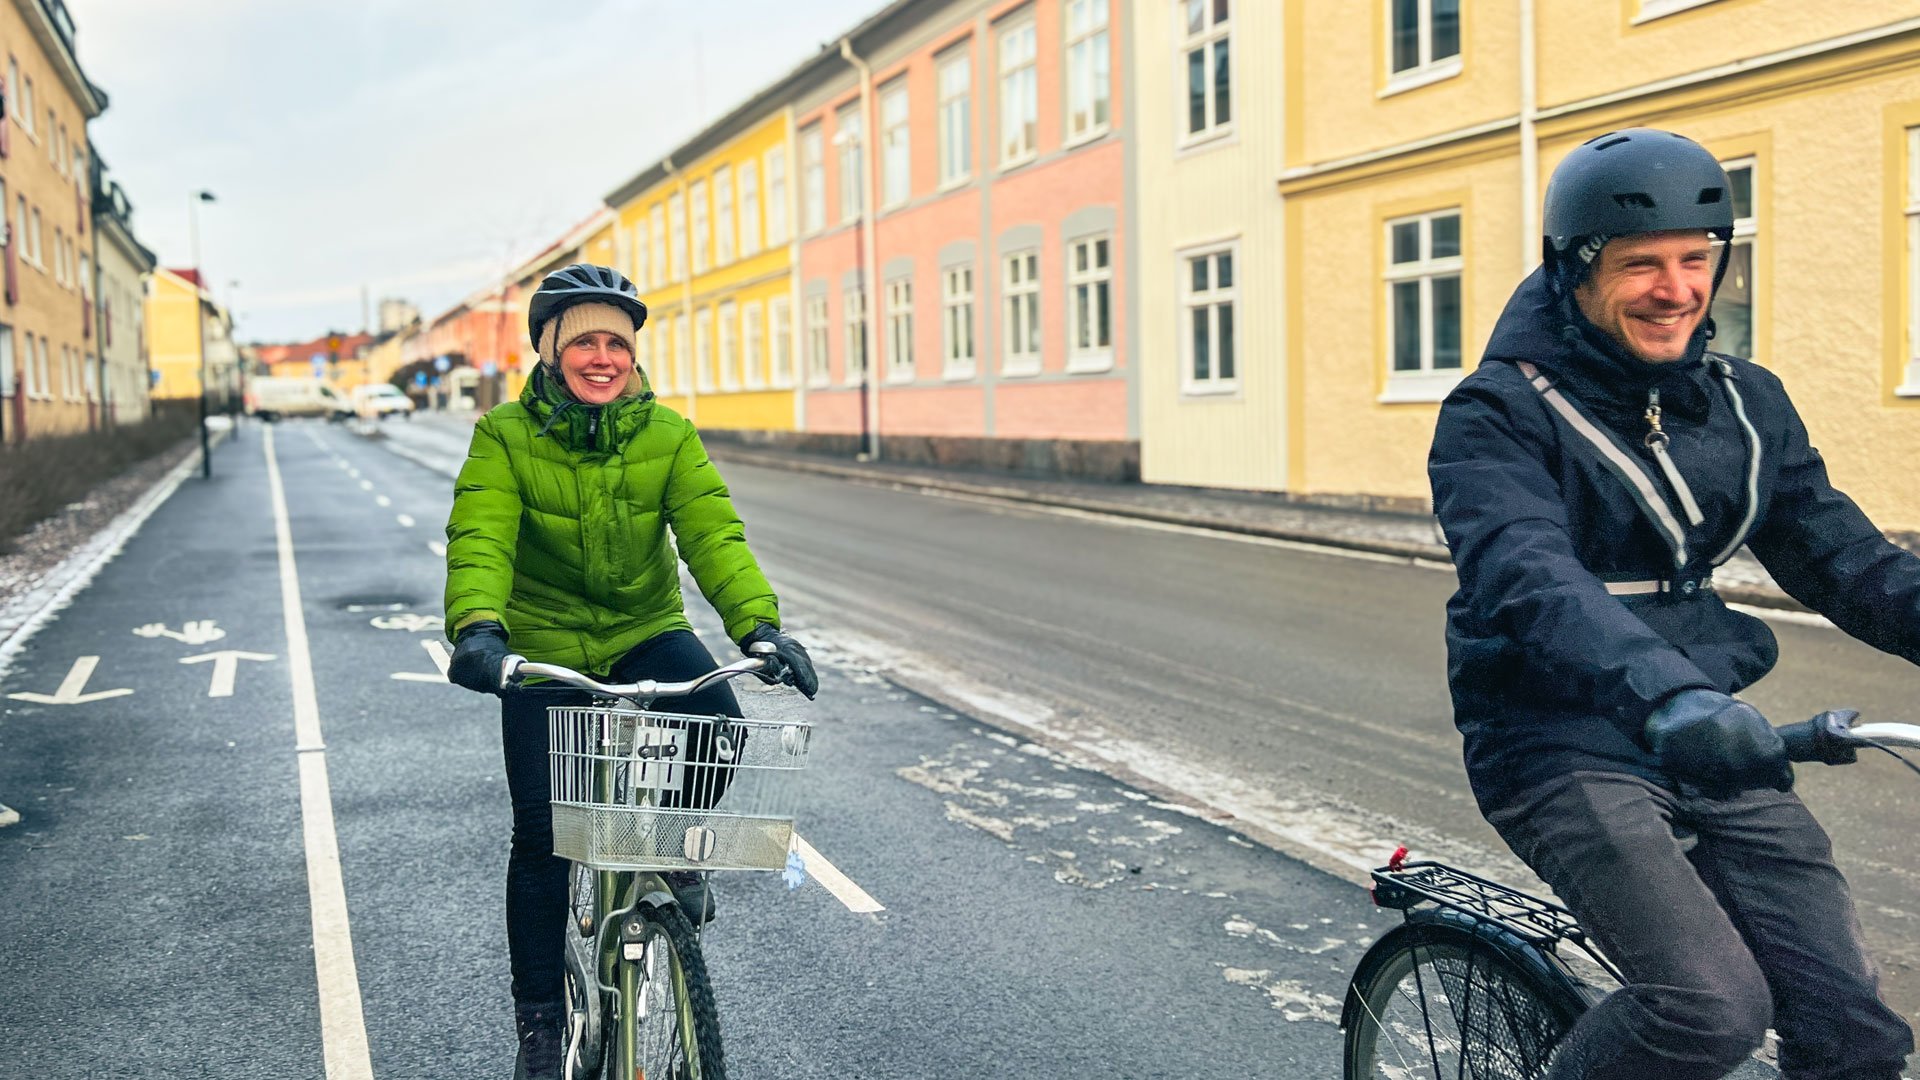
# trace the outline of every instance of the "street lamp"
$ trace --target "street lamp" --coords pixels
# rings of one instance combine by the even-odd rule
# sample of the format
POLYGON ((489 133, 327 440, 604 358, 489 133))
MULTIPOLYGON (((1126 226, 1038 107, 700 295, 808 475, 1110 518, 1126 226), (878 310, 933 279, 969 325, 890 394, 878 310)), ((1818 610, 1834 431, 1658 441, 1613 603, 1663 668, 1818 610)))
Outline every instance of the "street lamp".
POLYGON ((198 413, 202 454, 203 478, 211 480, 210 439, 207 427, 207 407, 208 379, 200 292, 205 291, 204 273, 201 267, 197 231, 197 204, 215 202, 215 196, 210 191, 200 190, 190 194, 189 205, 190 239, 195 275, 194 317, 198 355, 199 381, 199 402, 198 413))

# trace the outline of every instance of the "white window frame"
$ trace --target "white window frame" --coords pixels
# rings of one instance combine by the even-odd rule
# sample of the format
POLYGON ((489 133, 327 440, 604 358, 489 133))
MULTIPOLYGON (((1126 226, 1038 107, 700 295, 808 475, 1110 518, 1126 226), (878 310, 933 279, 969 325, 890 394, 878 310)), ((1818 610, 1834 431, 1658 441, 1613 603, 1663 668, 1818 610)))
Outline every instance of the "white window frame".
POLYGON ((1067 370, 1071 373, 1097 373, 1111 370, 1114 363, 1113 344, 1113 263, 1114 247, 1111 236, 1105 233, 1073 239, 1068 243, 1066 254, 1068 319, 1067 370), (1103 321, 1106 338, 1081 345, 1083 324, 1097 335, 1103 321), (1106 261, 1103 266, 1098 263, 1103 252, 1106 261), (1082 255, 1087 265, 1082 268, 1082 255))
POLYGON ((837 111, 835 139, 839 198, 839 223, 844 224, 857 221, 861 213, 865 181, 861 143, 864 137, 864 121, 858 99, 837 111))
POLYGON ((761 208, 760 167, 757 159, 749 158, 740 162, 737 175, 739 228, 738 255, 742 259, 757 255, 763 248, 761 208))
POLYGON ((650 262, 650 252, 647 219, 642 214, 635 222, 632 229, 631 251, 633 262, 631 269, 634 282, 638 288, 649 288, 650 262))
POLYGON ((649 319, 648 325, 635 332, 635 364, 645 375, 647 383, 657 396, 665 396, 670 380, 662 377, 663 373, 657 370, 654 363, 655 343, 659 335, 658 324, 654 319, 649 319))
POLYGON ((1243 321, 1239 316, 1237 298, 1244 268, 1239 241, 1235 239, 1177 251, 1181 312, 1178 328, 1181 389, 1183 396, 1198 397, 1239 394, 1241 387, 1241 373, 1244 368, 1243 321), (1196 378, 1194 371, 1194 321, 1203 312, 1207 322, 1210 373, 1206 379, 1196 378), (1231 311, 1231 351, 1234 363, 1233 375, 1224 377, 1219 375, 1220 343, 1222 339, 1218 309, 1223 307, 1231 311), (1193 284, 1193 263, 1203 260, 1208 263, 1208 288, 1196 291, 1193 284), (1225 254, 1232 269, 1232 282, 1226 286, 1219 286, 1218 258, 1225 254))
POLYGON ((764 170, 767 187, 765 241, 769 248, 789 243, 791 237, 789 222, 787 162, 786 146, 771 147, 764 156, 764 170))
POLYGON ((802 168, 801 230, 803 234, 810 235, 821 232, 826 226, 825 164, 824 138, 821 124, 817 123, 800 133, 802 168))
POLYGON ((910 275, 889 280, 885 283, 886 379, 888 383, 909 383, 915 379, 913 299, 913 280, 910 275))
POLYGON ((843 290, 843 383, 848 386, 859 386, 871 361, 866 291, 863 287, 853 286, 843 290))
POLYGON ((695 312, 693 330, 693 344, 694 384, 701 393, 712 393, 715 388, 713 364, 713 308, 704 306, 695 312))
POLYGON ((711 206, 707 181, 704 177, 690 183, 688 188, 691 253, 690 259, 691 273, 697 276, 707 272, 711 266, 711 206))
POLYGON ((772 297, 768 302, 768 332, 770 383, 776 389, 789 389, 794 385, 792 300, 788 295, 772 297))
POLYGON ((8 98, 7 105, 15 122, 22 122, 22 81, 17 57, 9 56, 8 79, 6 90, 8 98))
POLYGON ((827 387, 830 383, 831 322, 828 295, 821 294, 807 298, 805 305, 805 358, 808 385, 812 387, 827 387))
POLYGON ((910 101, 906 79, 903 75, 881 90, 879 97, 879 110, 881 129, 881 196, 880 209, 887 210, 903 206, 910 200, 912 192, 911 169, 910 101))
POLYGON ((34 117, 34 100, 33 85, 31 75, 26 75, 22 83, 22 124, 28 135, 38 141, 38 134, 34 117))
POLYGON ((90 403, 99 402, 99 390, 97 374, 97 366, 94 356, 89 353, 77 354, 77 358, 81 365, 82 379, 85 400, 90 403))
POLYGON ((1385 304, 1385 348, 1382 360, 1386 371, 1385 389, 1378 399, 1381 403, 1430 402, 1442 400, 1466 373, 1465 340, 1464 252, 1466 244, 1464 212, 1461 207, 1449 207, 1385 220, 1381 239, 1386 246, 1382 296, 1385 304), (1434 367, 1435 312, 1433 282, 1448 276, 1459 280, 1462 288, 1459 333, 1462 354, 1458 368, 1438 368, 1434 367), (1393 366, 1398 344, 1395 302, 1395 286, 1410 281, 1419 282, 1421 351, 1419 369, 1400 371, 1393 366), (1433 220, 1450 217, 1457 219, 1460 251, 1454 255, 1440 258, 1431 257, 1433 220), (1392 239, 1395 226, 1417 223, 1421 256, 1413 262, 1393 263, 1392 239))
POLYGON ((694 384, 690 346, 689 317, 684 312, 675 316, 673 320, 673 354, 674 376, 673 383, 684 396, 694 384))
POLYGON ((1896 395, 1902 397, 1920 397, 1920 126, 1906 128, 1907 174, 1904 214, 1907 242, 1906 254, 1908 282, 1906 341, 1908 360, 1903 382, 1895 390, 1896 395))
POLYGON ((1003 376, 1019 377, 1039 375, 1042 369, 1044 325, 1041 319, 1040 300, 1039 248, 1028 248, 1003 255, 1001 259, 1001 287, 1003 323, 1001 372, 1003 376))
POLYGON ((757 390, 766 387, 765 340, 765 309, 762 301, 756 300, 743 303, 740 310, 741 328, 741 383, 747 390, 757 390))
POLYGON ((18 391, 18 375, 15 358, 13 327, 0 323, 0 399, 12 398, 18 391))
POLYGON ((1215 19, 1215 0, 1174 0, 1178 44, 1174 75, 1176 88, 1177 146, 1182 148, 1226 136, 1233 131, 1239 99, 1237 88, 1238 65, 1233 62, 1231 7, 1226 19, 1215 19), (1202 56, 1205 125, 1197 129, 1191 128, 1190 66, 1195 52, 1202 56), (1227 88, 1227 119, 1220 120, 1216 72, 1218 52, 1216 45, 1225 42, 1229 70, 1227 88), (1198 29, 1194 28, 1193 13, 1197 10, 1201 17, 1198 29))
POLYGON ((36 400, 40 397, 39 387, 40 383, 34 336, 30 333, 23 335, 25 344, 24 353, 20 367, 21 375, 20 392, 29 400, 36 400))
POLYGON ((713 174, 714 224, 714 267, 723 267, 731 264, 736 259, 737 220, 735 210, 736 198, 735 177, 731 165, 721 165, 713 174))
POLYGON ((968 380, 977 376, 977 324, 975 314, 975 271, 972 263, 942 267, 943 378, 952 381, 968 380))
MULTIPOLYGON (((1735 172, 1743 169, 1748 172, 1749 214, 1745 217, 1736 217, 1731 246, 1746 249, 1749 273, 1755 280, 1748 281, 1748 320, 1749 353, 1757 352, 1757 341, 1752 340, 1759 327, 1758 253, 1756 249, 1758 200, 1760 173, 1757 158, 1752 155, 1720 162, 1730 179, 1735 172)), ((1727 252, 1729 273, 1733 270, 1733 251, 1727 252)), ((1717 349, 1721 343, 1717 341, 1709 344, 1717 349)), ((1731 186, 1727 198, 1732 201, 1731 186)))
POLYGON ((651 264, 651 275, 647 283, 649 287, 656 287, 667 280, 670 267, 668 252, 668 239, 665 221, 666 212, 664 203, 656 203, 648 211, 650 241, 652 245, 651 264))
POLYGON ((668 283, 679 283, 687 274, 689 254, 685 207, 681 191, 676 191, 667 199, 667 216, 669 220, 670 248, 668 278, 668 283))
POLYGON ((963 44, 940 59, 937 71, 939 162, 939 189, 944 191, 965 184, 972 177, 972 59, 970 47, 963 44))
POLYGON ((1380 0, 1385 6, 1385 69, 1388 73, 1388 83, 1379 96, 1387 96, 1460 75, 1462 68, 1464 2, 1456 10, 1456 51, 1444 57, 1434 57, 1432 0, 1416 0, 1417 48, 1418 60, 1413 66, 1396 70, 1394 27, 1393 23, 1395 0, 1380 0))
POLYGON ((1637 25, 1713 3, 1717 0, 1641 0, 1639 10, 1630 20, 1630 25, 1637 25))
POLYGON ((739 316, 739 306, 734 300, 727 300, 718 305, 715 313, 717 350, 715 359, 718 373, 719 388, 724 391, 734 391, 740 389, 739 316))
POLYGON ((1071 146, 1097 138, 1106 133, 1111 127, 1111 41, 1109 36, 1110 0, 1066 0, 1065 92, 1066 106, 1065 144, 1071 146))
POLYGON ((44 254, 44 240, 43 219, 40 209, 36 206, 30 208, 30 212, 33 226, 32 233, 34 260, 35 266, 44 272, 48 269, 44 254))
POLYGON ((998 136, 1000 169, 1007 170, 1033 161, 1038 155, 1037 21, 1029 15, 999 28, 996 41, 997 85, 1000 99, 998 136), (1018 138, 1010 138, 1009 131, 1018 132, 1018 138))

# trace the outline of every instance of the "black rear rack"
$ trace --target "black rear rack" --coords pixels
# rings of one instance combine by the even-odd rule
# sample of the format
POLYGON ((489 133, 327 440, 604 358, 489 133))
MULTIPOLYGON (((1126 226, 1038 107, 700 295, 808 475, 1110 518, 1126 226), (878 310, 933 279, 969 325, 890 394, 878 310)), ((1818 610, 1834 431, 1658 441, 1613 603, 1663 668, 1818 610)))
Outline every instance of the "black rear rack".
POLYGON ((1428 902, 1469 917, 1478 922, 1493 924, 1541 950, 1553 953, 1562 941, 1572 944, 1617 980, 1625 982, 1617 969, 1593 945, 1573 915, 1562 906, 1471 873, 1433 861, 1403 861, 1400 852, 1389 866, 1372 871, 1374 904, 1404 912, 1428 902))

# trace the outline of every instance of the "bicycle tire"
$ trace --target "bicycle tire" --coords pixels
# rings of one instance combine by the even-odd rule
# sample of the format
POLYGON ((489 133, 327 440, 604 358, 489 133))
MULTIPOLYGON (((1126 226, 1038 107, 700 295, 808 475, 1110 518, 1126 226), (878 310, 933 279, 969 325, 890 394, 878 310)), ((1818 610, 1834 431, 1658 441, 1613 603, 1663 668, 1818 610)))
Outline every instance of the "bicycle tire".
POLYGON ((563 1071, 569 1080, 601 1080, 611 1044, 610 1027, 605 1021, 611 1012, 609 1000, 599 987, 597 950, 598 942, 595 920, 598 877, 593 870, 573 862, 569 866, 568 926, 564 938, 563 991, 567 1000, 568 1018, 563 1047, 563 1071))
MULTIPOLYGON (((698 937, 689 919, 676 903, 640 906, 632 916, 642 920, 647 948, 646 959, 620 961, 620 985, 624 987, 632 977, 649 1000, 646 1017, 622 1017, 633 1022, 632 1038, 637 1063, 645 1076, 677 1080, 725 1080, 726 1068, 716 1003, 698 937), (666 947, 663 955, 653 951, 660 943, 666 947)), ((610 1056, 615 1063, 624 1057, 618 1052, 610 1056)))
POLYGON ((1590 1004, 1587 989, 1555 959, 1502 928, 1445 909, 1410 913, 1407 921, 1381 938, 1362 959, 1349 986, 1343 1019, 1345 1080, 1423 1076, 1488 1080, 1536 1080, 1544 1076, 1552 1050, 1590 1004))

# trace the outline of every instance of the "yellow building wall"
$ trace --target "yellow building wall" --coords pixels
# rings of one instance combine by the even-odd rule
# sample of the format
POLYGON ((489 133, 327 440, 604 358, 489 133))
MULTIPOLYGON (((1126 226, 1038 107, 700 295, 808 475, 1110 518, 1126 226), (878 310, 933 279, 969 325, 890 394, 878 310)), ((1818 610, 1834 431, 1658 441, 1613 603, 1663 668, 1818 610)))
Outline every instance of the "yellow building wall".
POLYGON ((151 279, 151 290, 145 302, 145 325, 150 363, 159 376, 151 394, 154 399, 196 398, 200 392, 201 345, 196 324, 198 301, 193 286, 170 274, 158 271, 151 279))

